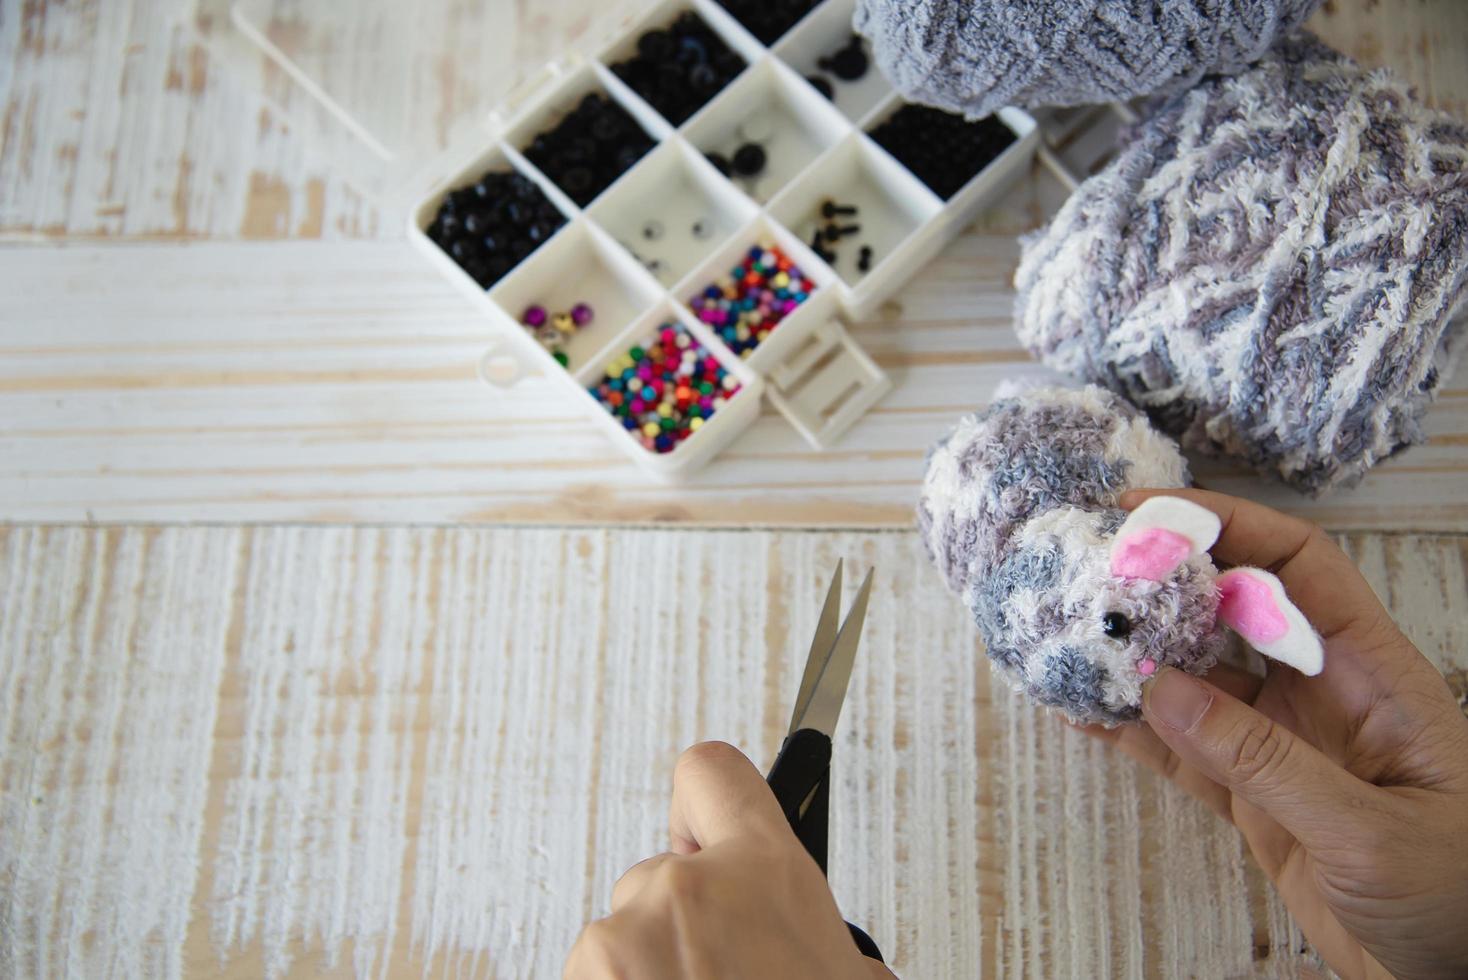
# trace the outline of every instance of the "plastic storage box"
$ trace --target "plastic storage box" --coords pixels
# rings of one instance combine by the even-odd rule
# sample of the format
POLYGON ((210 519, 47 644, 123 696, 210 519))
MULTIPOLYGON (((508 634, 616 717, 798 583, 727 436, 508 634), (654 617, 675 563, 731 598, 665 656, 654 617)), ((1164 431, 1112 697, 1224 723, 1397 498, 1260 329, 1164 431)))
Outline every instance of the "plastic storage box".
MULTIPOLYGON (((372 13, 374 34, 391 33, 395 13, 381 3, 326 3, 311 23, 282 22, 274 0, 242 0, 227 9, 235 45, 253 46, 307 91, 349 136, 368 146, 375 192, 389 197, 409 193, 408 238, 476 306, 499 338, 481 361, 481 376, 493 384, 511 384, 530 369, 562 387, 619 448, 660 479, 678 478, 707 461, 757 418, 765 395, 813 447, 829 446, 891 387, 888 378, 845 331, 842 317, 863 318, 881 303, 1028 170, 1040 137, 1034 118, 1008 108, 998 115, 1015 140, 945 201, 870 137, 869 133, 903 105, 873 65, 859 81, 835 84, 830 100, 806 80, 824 55, 848 41, 854 0, 824 0, 768 48, 713 0, 666 0, 620 25, 603 44, 552 63, 487 114, 452 136, 450 150, 418 160, 399 145, 415 139, 402 109, 358 94, 356 105, 335 95, 345 90, 335 49, 372 13), (666 321, 680 323, 740 381, 741 387, 700 429, 666 453, 646 449, 588 393, 611 358, 666 321), (425 234, 446 194, 493 170, 514 170, 533 180, 567 220, 557 232, 486 290, 425 234), (624 83, 609 67, 634 53, 641 33, 664 26, 691 10, 748 64, 699 110, 675 127, 624 83), (586 94, 595 92, 623 107, 655 143, 655 147, 582 208, 523 155, 532 137, 556 125, 586 94), (687 300, 756 245, 779 247, 817 287, 758 347, 739 358, 692 313, 687 300), (565 309, 578 300, 593 304, 596 320, 567 344, 563 368, 518 321, 527 305, 565 309), (856 247, 842 247, 828 264, 807 245, 827 199, 859 207, 860 240, 873 250, 867 269, 858 268, 856 247), (756 179, 725 176, 706 158, 709 153, 731 154, 754 123, 768 159, 756 179), (669 230, 652 262, 637 232, 651 218, 669 230), (679 234, 698 222, 700 235, 679 234), (507 352, 518 365, 504 370, 507 352)), ((412 72, 413 58, 383 69, 412 72)), ((198 0, 218 8, 224 0, 198 0)))

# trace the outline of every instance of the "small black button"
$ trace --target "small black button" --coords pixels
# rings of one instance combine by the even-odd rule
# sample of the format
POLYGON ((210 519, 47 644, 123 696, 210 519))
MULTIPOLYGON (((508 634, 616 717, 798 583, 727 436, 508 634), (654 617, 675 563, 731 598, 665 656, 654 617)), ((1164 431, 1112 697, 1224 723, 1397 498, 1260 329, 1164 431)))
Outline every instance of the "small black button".
POLYGON ((752 176, 761 172, 766 165, 767 157, 765 150, 757 144, 747 143, 737 149, 732 159, 733 170, 742 176, 752 176))

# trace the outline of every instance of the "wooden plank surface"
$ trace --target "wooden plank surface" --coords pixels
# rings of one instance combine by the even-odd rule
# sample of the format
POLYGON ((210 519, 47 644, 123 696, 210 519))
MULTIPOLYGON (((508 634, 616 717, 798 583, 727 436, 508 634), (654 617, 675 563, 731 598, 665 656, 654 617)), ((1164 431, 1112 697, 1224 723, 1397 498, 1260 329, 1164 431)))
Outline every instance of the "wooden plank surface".
MULTIPOLYGON (((38 2, 0 12, 0 53, 5 111, 0 150, 0 235, 9 240, 0 273, 0 443, 8 463, 0 474, 0 520, 58 520, 687 522, 750 525, 902 526, 908 523, 924 448, 959 414, 987 400, 999 378, 1038 371, 1017 348, 1008 327, 1015 233, 1037 222, 1051 196, 1037 177, 948 250, 855 335, 893 376, 897 389, 832 452, 813 453, 771 412, 686 490, 658 487, 617 454, 542 380, 531 379, 503 397, 473 382, 473 365, 491 339, 474 313, 399 244, 398 220, 381 212, 310 154, 310 113, 283 122, 264 99, 301 107, 278 72, 253 79, 215 63, 196 39, 201 10, 219 20, 226 5, 212 1, 91 3, 38 2), (217 240, 259 237, 316 240, 264 247, 217 240), (103 239, 89 247, 54 247, 36 238, 103 239)), ((1358 490, 1316 503, 1211 463, 1198 466, 1200 479, 1301 512, 1337 529, 1468 529, 1468 387, 1454 383, 1426 421, 1432 442, 1384 465, 1358 490)), ((1367 61, 1387 60, 1418 82, 1430 102, 1459 110, 1468 86, 1461 4, 1425 2, 1390 17, 1364 2, 1327 4, 1316 25, 1367 61)), ((438 79, 424 118, 448 117, 469 83, 500 86, 569 45, 583 45, 636 3, 537 5, 520 0, 500 7, 504 30, 484 32, 487 48, 475 57, 444 52, 459 75, 438 79)), ((425 28, 418 36, 457 45, 463 33, 425 28)), ((288 43, 288 18, 271 35, 288 43)))
MULTIPOLYGON (((853 331, 896 382, 895 390, 832 451, 814 453, 772 409, 686 488, 658 485, 631 464, 546 379, 528 379, 505 393, 476 381, 473 364, 493 339, 480 316, 403 245, 388 242, 34 247, 8 249, 0 278, 0 519, 33 521, 697 522, 707 524, 909 526, 925 450, 958 415, 984 402, 1003 378, 1044 373, 1014 345, 1005 286, 1016 248, 1009 237, 969 234, 920 274, 884 316, 853 331)), ((1426 418, 1431 441, 1380 466, 1358 489, 1316 502, 1210 463, 1198 467, 1201 481, 1302 512, 1336 529, 1468 529, 1468 388, 1456 384, 1426 418)))
MULTIPOLYGON (((581 923, 606 911, 611 884, 624 867, 662 847, 669 771, 678 749, 699 738, 726 738, 766 765, 776 750, 829 569, 844 556, 852 583, 867 566, 877 570, 862 646, 837 742, 830 876, 846 916, 870 929, 901 976, 1294 977, 1307 962, 1298 933, 1247 862, 1236 834, 1200 806, 1022 702, 991 677, 963 608, 943 591, 914 534, 498 529, 40 527, 0 530, 0 972, 6 976, 553 976, 581 923)), ((1394 614, 1436 664, 1468 678, 1468 549, 1460 537, 1368 535, 1344 540, 1394 614)))
MULTIPOLYGON (((961 610, 943 596, 909 534, 143 526, 0 528, 0 976, 553 975, 579 923, 603 910, 616 872, 657 847, 672 753, 693 738, 724 737, 770 759, 825 571, 838 555, 879 568, 878 588, 843 730, 833 828, 833 883, 849 916, 869 926, 904 976, 1293 976, 1309 961, 1287 916, 1242 858, 1237 839, 1184 799, 1018 704, 989 679, 961 610)), ((535 379, 498 401, 471 376, 488 337, 472 312, 397 243, 399 226, 316 154, 308 117, 281 115, 282 79, 250 80, 210 58, 190 21, 205 0, 27 0, 0 11, 0 521, 663 521, 906 524, 923 446, 1000 376, 1031 371, 1007 332, 1012 235, 1044 210, 1026 196, 959 242, 860 337, 900 385, 837 453, 818 461, 771 415, 688 493, 672 495, 644 484, 535 379)), ((1458 1, 1327 0, 1312 26, 1363 62, 1397 67, 1436 105, 1468 116, 1468 8, 1458 1)), ((1468 696, 1468 554, 1462 537, 1370 533, 1344 539, 1396 615, 1468 696)), ((1468 389, 1458 383, 1428 420, 1436 444, 1386 465, 1361 491, 1309 512, 1334 527, 1463 528, 1468 389)), ((587 38, 639 0, 508 0, 505 30, 482 35, 494 85, 587 38)), ((1281 493, 1211 472, 1212 483, 1279 502, 1281 493)))
MULTIPOLYGON (((309 152, 309 125, 300 119, 282 119, 246 78, 210 59, 190 15, 208 0, 29 0, 0 8, 0 234, 123 238, 396 237, 397 228, 377 221, 376 209, 309 152)), ((1382 3, 1377 0, 1328 0, 1310 23, 1327 41, 1370 65, 1390 65, 1414 83, 1427 102, 1468 119, 1468 7, 1459 0, 1382 3)), ((479 36, 495 62, 514 67, 491 76, 503 86, 643 4, 638 0, 496 0, 506 27, 479 36)), ((425 113, 442 112, 443 106, 425 106, 425 113)))

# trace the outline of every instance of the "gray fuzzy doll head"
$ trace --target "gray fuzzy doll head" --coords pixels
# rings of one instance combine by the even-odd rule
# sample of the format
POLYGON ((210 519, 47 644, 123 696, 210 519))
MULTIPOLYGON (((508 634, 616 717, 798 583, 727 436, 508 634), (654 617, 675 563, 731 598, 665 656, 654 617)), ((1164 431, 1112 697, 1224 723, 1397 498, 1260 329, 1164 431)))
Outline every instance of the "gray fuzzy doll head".
POLYGON ((1154 498, 1129 514, 1116 505, 1121 492, 1134 487, 1177 488, 1189 483, 1186 464, 1173 441, 1154 431, 1144 416, 1112 393, 1089 386, 1081 390, 1045 388, 997 401, 961 422, 931 451, 918 510, 919 527, 930 555, 952 589, 972 612, 994 664, 1026 695, 1081 722, 1113 725, 1139 716, 1143 682, 1165 664, 1199 674, 1211 667, 1228 642, 1226 626, 1234 626, 1262 651, 1313 672, 1319 669, 1319 642, 1272 575, 1255 569, 1237 569, 1220 575, 1207 552, 1220 531, 1215 514, 1176 496, 1154 498))

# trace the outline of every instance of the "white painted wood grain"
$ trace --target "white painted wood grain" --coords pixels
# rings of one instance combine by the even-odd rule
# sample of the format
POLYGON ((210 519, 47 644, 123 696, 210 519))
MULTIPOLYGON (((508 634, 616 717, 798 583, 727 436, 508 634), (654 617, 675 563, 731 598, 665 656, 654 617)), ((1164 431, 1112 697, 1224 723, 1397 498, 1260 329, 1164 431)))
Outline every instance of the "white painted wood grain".
MULTIPOLYGON (((37 0, 0 7, 0 234, 125 237, 397 237, 397 225, 387 221, 321 157, 327 147, 283 73, 224 66, 197 39, 228 6, 216 0, 37 0)), ((416 24, 415 38, 444 38, 423 108, 424 118, 444 117, 467 84, 500 86, 599 32, 604 25, 642 4, 639 0, 480 1, 436 4, 440 22, 416 24), (503 19, 503 31, 453 32, 455 23, 474 22, 487 9, 503 19)), ((1329 41, 1370 65, 1389 64, 1410 79, 1429 103, 1462 115, 1468 112, 1468 11, 1459 0, 1432 0, 1406 5, 1364 0, 1329 0, 1310 24, 1329 41)), ((364 70, 358 76, 367 87, 380 80, 364 70)))
MULTIPOLYGON (((475 381, 474 364, 497 334, 407 246, 388 242, 10 247, 0 269, 0 519, 20 521, 639 522, 861 526, 909 526, 925 449, 961 414, 987 401, 1000 379, 1045 372, 1016 347, 1009 325, 1009 278, 1017 247, 1009 237, 969 233, 930 265, 878 318, 855 326, 852 333, 892 376, 896 389, 829 452, 815 453, 771 410, 687 487, 669 488, 640 473, 549 382, 532 378, 503 393, 475 381)), ((1381 465, 1358 489, 1317 502, 1205 461, 1197 467, 1200 481, 1311 516, 1333 528, 1468 529, 1468 387, 1453 383, 1425 420, 1431 441, 1381 465)))
MULTIPOLYGON (((619 871, 663 845, 668 778, 678 749, 699 738, 727 738, 766 766, 777 748, 826 578, 837 557, 877 573, 860 654, 841 725, 832 800, 832 882, 845 913, 873 933, 901 976, 1294 976, 1309 958, 1294 927, 1247 862, 1235 833, 1193 802, 1022 702, 991 678, 963 609, 944 593, 913 534, 263 527, 255 528, 0 528, 0 972, 7 976, 553 976, 581 923, 603 913, 619 871)), ((1440 667, 1468 667, 1468 551, 1461 537, 1354 535, 1344 542, 1404 626, 1440 667)))
POLYGON ((159 977, 180 975, 203 834, 217 687, 221 681, 239 535, 232 531, 201 533, 144 529, 111 533, 61 528, 0 533, 0 855, 0 975, 17 978, 75 976, 159 977))

